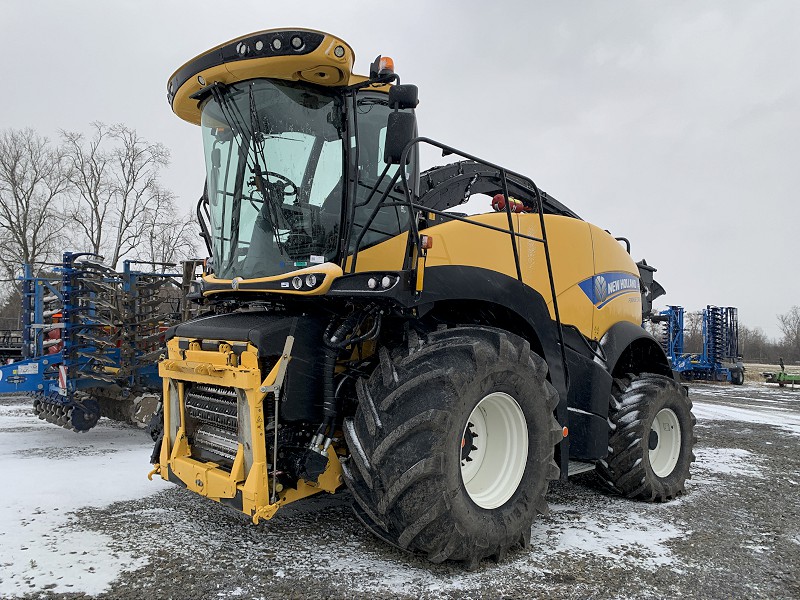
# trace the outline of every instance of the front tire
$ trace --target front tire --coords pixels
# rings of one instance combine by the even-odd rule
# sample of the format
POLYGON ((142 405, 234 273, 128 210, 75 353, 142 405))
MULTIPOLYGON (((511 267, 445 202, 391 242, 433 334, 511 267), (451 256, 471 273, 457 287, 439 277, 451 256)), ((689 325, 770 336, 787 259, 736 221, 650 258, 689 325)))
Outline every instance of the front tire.
POLYGON ((352 457, 342 465, 346 482, 353 495, 356 514, 373 533, 400 548, 425 554, 432 562, 463 561, 472 569, 481 559, 492 556, 500 560, 511 547, 529 544, 531 525, 537 513, 547 513, 545 497, 548 481, 560 474, 553 458, 554 445, 563 437, 553 414, 559 395, 546 379, 547 366, 541 358, 531 352, 528 342, 504 331, 479 327, 462 327, 431 333, 423 347, 391 357, 385 348, 380 351, 381 364, 367 381, 358 382, 359 405, 354 418, 345 421, 344 432, 352 457))
POLYGON ((602 482, 614 491, 629 498, 658 502, 667 501, 685 492, 685 482, 690 476, 690 465, 695 459, 693 448, 696 441, 694 434, 695 418, 691 411, 693 405, 681 385, 670 378, 653 374, 643 374, 614 380, 613 403, 608 416, 613 430, 609 440, 609 453, 606 459, 599 462, 596 471, 602 482))

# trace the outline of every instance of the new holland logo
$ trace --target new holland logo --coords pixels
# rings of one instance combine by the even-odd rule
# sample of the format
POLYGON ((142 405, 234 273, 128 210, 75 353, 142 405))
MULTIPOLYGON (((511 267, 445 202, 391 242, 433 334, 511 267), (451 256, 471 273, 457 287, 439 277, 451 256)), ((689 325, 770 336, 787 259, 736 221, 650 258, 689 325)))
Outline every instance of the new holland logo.
POLYGON ((614 299, 624 294, 640 293, 639 279, 629 273, 617 272, 607 272, 590 277, 579 283, 579 286, 582 290, 597 308, 601 308, 614 299))
POLYGON ((606 279, 602 275, 594 276, 594 283, 595 303, 602 302, 607 298, 608 294, 608 285, 606 279))
POLYGON ((231 282, 231 286, 233 290, 238 290, 240 283, 242 279, 239 277, 235 277, 231 282))

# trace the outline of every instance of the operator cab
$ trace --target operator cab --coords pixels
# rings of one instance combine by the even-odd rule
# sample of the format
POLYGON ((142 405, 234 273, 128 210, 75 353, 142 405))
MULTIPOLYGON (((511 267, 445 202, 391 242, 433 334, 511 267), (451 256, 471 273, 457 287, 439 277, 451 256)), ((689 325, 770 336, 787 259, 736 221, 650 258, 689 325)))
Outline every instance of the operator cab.
MULTIPOLYGON (((201 124, 206 164, 207 241, 211 255, 210 274, 205 277, 206 288, 246 289, 248 280, 280 280, 281 287, 261 291, 323 292, 322 286, 289 287, 286 275, 298 271, 306 273, 321 265, 329 265, 320 276, 337 275, 351 254, 409 230, 411 213, 401 189, 387 189, 399 166, 385 162, 388 121, 393 112, 413 113, 413 105, 389 107, 389 82, 397 79, 386 61, 374 64, 371 78, 352 75, 353 53, 345 43, 327 34, 305 30, 268 30, 234 40, 186 63, 170 80, 169 95, 175 113, 188 121, 201 124), (286 68, 290 56, 293 69, 286 68)), ((405 166, 407 179, 418 173, 414 152, 405 166)))

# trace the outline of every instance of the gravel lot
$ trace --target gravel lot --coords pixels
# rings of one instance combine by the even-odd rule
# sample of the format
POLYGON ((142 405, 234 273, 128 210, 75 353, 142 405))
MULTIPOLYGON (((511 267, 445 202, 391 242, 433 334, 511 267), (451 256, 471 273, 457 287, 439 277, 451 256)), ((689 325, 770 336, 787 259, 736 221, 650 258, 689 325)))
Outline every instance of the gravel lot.
POLYGON ((485 561, 472 573, 455 566, 434 566, 384 545, 362 529, 350 512, 347 493, 309 500, 283 509, 272 521, 254 526, 243 516, 163 482, 146 482, 150 443, 145 433, 103 420, 94 431, 78 436, 32 418, 25 399, 0 399, 0 458, 7 478, 0 499, 0 597, 75 598, 475 598, 800 598, 800 391, 748 382, 745 386, 699 385, 692 387, 699 442, 687 495, 666 505, 650 505, 625 500, 596 491, 592 474, 577 475, 568 483, 553 483, 548 497, 552 513, 534 524, 531 551, 515 551, 500 565, 485 561))

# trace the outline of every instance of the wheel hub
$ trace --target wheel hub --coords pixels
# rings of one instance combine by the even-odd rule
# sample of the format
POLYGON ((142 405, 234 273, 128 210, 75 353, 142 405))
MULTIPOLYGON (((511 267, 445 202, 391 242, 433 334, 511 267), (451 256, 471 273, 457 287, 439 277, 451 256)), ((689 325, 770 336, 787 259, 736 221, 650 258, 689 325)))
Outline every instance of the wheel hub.
POLYGON ((492 509, 501 506, 511 498, 518 488, 524 474, 528 455, 528 431, 524 414, 514 397, 502 392, 493 392, 484 397, 473 410, 464 428, 460 442, 461 476, 470 499, 481 508, 492 509))
POLYGON ((649 450, 655 450, 658 445, 658 433, 653 429, 651 429, 649 436, 648 444, 649 450))
POLYGON ((471 452, 479 450, 475 444, 475 438, 480 436, 473 431, 475 425, 471 422, 469 422, 462 438, 461 447, 461 463, 463 467, 467 462, 471 462, 474 460, 470 456, 471 452))
POLYGON ((670 409, 666 408, 657 413, 651 425, 648 443, 650 464, 656 476, 663 478, 669 476, 676 467, 680 455, 681 441, 681 430, 676 413, 670 409))

